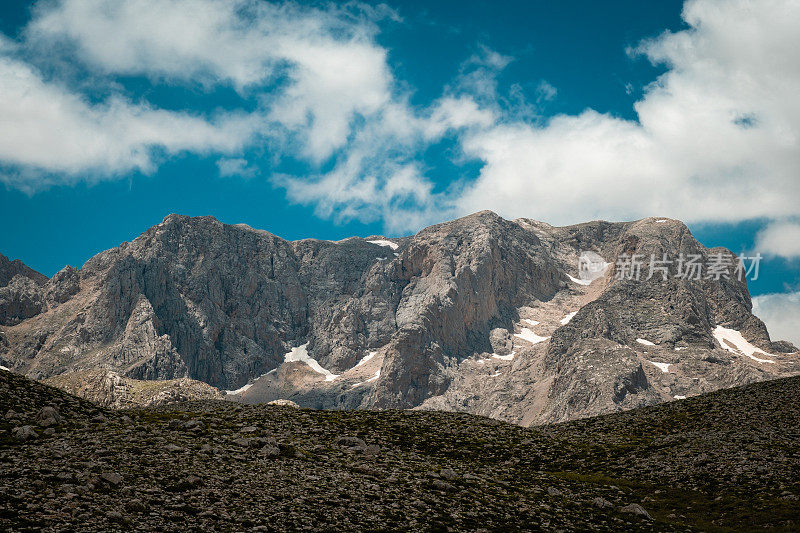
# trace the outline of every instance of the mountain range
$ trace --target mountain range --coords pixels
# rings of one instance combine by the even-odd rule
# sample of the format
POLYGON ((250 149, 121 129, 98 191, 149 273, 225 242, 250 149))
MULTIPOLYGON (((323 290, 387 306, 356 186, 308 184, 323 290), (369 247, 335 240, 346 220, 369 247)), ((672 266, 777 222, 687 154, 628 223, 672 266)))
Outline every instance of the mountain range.
POLYGON ((560 228, 528 219, 507 220, 487 211, 426 228, 412 236, 289 241, 245 225, 226 225, 211 217, 171 215, 130 242, 95 255, 80 268, 66 267, 50 278, 0 255, 0 365, 107 405, 157 404, 173 400, 222 397, 249 404, 288 398, 303 407, 331 409, 411 409, 468 412, 524 425, 558 422, 671 401, 706 392, 800 373, 800 355, 791 343, 771 340, 764 324, 754 315, 746 281, 732 271, 738 258, 727 249, 703 247, 682 222, 662 217, 619 223, 597 221, 560 228), (625 276, 616 268, 630 258, 671 258, 656 275, 625 276), (724 275, 681 276, 678 257, 732 266, 724 275))

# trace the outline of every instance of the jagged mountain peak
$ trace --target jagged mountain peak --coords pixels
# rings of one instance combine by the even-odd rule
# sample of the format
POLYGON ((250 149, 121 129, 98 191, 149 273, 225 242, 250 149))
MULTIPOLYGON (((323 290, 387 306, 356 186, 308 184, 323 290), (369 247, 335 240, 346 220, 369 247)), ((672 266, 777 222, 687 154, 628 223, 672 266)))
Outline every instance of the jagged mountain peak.
POLYGON ((705 258, 718 251, 704 248, 680 221, 659 217, 619 223, 601 221, 558 227, 528 219, 509 221, 487 210, 401 237, 355 237, 336 242, 308 239, 291 242, 245 225, 226 225, 214 218, 170 215, 131 242, 96 255, 79 270, 65 269, 42 286, 26 281, 24 290, 7 290, 6 302, 20 304, 24 292, 35 304, 4 323, 0 354, 2 364, 40 379, 101 369, 132 380, 168 380, 189 377, 235 393, 230 397, 250 402, 288 398, 306 406, 336 408, 411 408, 467 411, 526 424, 567 419, 655 403, 720 388, 795 373, 799 370, 792 345, 772 342, 762 322, 752 315, 746 282, 735 279, 677 279, 671 269, 669 279, 625 279, 615 275, 614 266, 626 253, 644 257, 693 253, 705 258), (579 270, 579 259, 591 253, 602 268, 587 279, 579 270))

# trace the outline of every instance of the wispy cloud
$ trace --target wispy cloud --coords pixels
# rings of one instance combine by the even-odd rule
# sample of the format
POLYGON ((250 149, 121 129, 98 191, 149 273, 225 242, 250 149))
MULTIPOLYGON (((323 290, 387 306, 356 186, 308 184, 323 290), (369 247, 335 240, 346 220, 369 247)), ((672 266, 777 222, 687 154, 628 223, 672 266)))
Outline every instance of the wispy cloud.
POLYGON ((257 174, 257 169, 249 164, 247 160, 243 158, 222 158, 217 161, 217 165, 220 177, 230 177, 234 176, 250 178, 257 174))
POLYGON ((557 93, 557 89, 555 87, 545 80, 542 80, 537 87, 537 101, 548 101, 552 100, 556 97, 557 93))
POLYGON ((156 81, 231 85, 244 94, 257 96, 266 104, 259 111, 266 121, 285 127, 284 135, 294 135, 303 146, 302 153, 316 162, 322 161, 345 143, 349 134, 349 124, 357 114, 369 115, 378 111, 390 98, 392 77, 386 63, 386 50, 374 43, 375 19, 388 17, 392 12, 353 4, 325 9, 304 8, 294 3, 274 4, 249 0, 127 0, 121 3, 102 0, 64 0, 41 5, 25 34, 40 47, 50 44, 51 50, 73 50, 82 61, 109 74, 147 76, 156 81))
POLYGON ((787 221, 781 221, 771 223, 757 233, 755 241, 754 250, 768 256, 773 256, 782 257, 787 259, 800 258, 800 224, 787 221))
POLYGON ((669 70, 645 90, 643 98, 635 104, 638 122, 588 110, 576 116, 557 116, 544 125, 514 122, 467 133, 463 140, 465 153, 486 163, 479 178, 457 201, 462 213, 488 207, 509 216, 528 216, 556 223, 569 223, 592 218, 628 219, 660 214, 692 221, 706 220, 733 221, 751 218, 796 215, 800 210, 800 179, 800 101, 791 95, 800 93, 800 34, 795 30, 800 22, 800 6, 795 2, 766 2, 699 0, 687 2, 682 15, 691 28, 675 33, 666 33, 637 47, 632 53, 666 65, 669 70), (737 117, 753 117, 745 127, 737 117))
MULTIPOLYGON (((24 46, 34 52, 73 55, 99 76, 146 76, 154 84, 231 86, 246 100, 259 102, 248 114, 221 111, 214 117, 172 112, 126 103, 120 96, 92 106, 66 88, 44 80, 29 67, 28 83, 16 93, 28 93, 36 83, 65 115, 57 118, 26 110, 15 119, 33 132, 55 123, 51 139, 20 139, 28 149, 23 153, 8 138, 0 149, 0 158, 17 168, 4 174, 4 181, 33 190, 55 180, 74 181, 82 170, 95 168, 112 176, 134 169, 147 172, 154 169, 153 153, 185 150, 231 154, 218 160, 220 176, 256 174, 254 163, 246 164, 240 155, 247 146, 263 139, 278 159, 285 155, 307 161, 311 170, 300 176, 272 175, 273 184, 285 188, 291 201, 314 205, 318 215, 338 219, 384 220, 388 226, 405 230, 434 218, 443 198, 435 195, 417 160, 418 154, 448 132, 493 125, 494 113, 478 105, 470 96, 445 96, 421 110, 413 109, 389 69, 386 50, 375 42, 379 22, 401 20, 393 10, 354 3, 317 9, 291 3, 277 4, 247 0, 128 0, 122 3, 99 0, 61 0, 40 5, 25 33, 24 46), (47 150, 67 131, 78 146, 60 145, 60 153, 47 150), (47 181, 33 168, 50 172, 47 181)), ((485 48, 480 60, 501 68, 509 59, 485 48)), ((8 107, 19 107, 15 93, 4 90, 8 107)))
MULTIPOLYGON (((799 6, 790 0, 689 0, 682 11, 689 29, 652 38, 629 51, 634 59, 666 65, 668 71, 646 88, 635 107, 639 120, 626 120, 592 110, 542 119, 537 107, 558 96, 556 89, 544 80, 529 98, 517 83, 502 94, 497 80, 514 58, 479 45, 438 98, 421 106, 410 106, 410 90, 392 71, 387 50, 376 39, 381 26, 399 21, 395 11, 352 3, 318 7, 239 0, 56 0, 39 5, 22 41, 0 47, 0 104, 15 133, 0 133, 0 159, 7 171, 1 179, 31 190, 53 180, 74 181, 88 168, 115 176, 132 170, 153 171, 159 154, 186 151, 220 154, 220 175, 235 174, 248 146, 266 144, 270 162, 287 156, 306 163, 303 175, 275 174, 266 166, 257 172, 286 190, 289 200, 314 206, 317 215, 337 220, 383 221, 387 228, 404 232, 447 216, 489 208, 509 217, 528 216, 562 224, 594 218, 627 219, 660 214, 692 221, 733 221, 759 217, 774 219, 800 216, 800 133, 799 6), (116 93, 97 103, 23 62, 17 47, 35 53, 64 51, 100 77, 145 76, 154 84, 233 88, 249 105, 247 112, 221 111, 212 116, 197 110, 167 111, 116 93), (454 179, 451 188, 435 188, 427 176, 422 154, 443 137, 453 141, 457 162, 472 160, 481 164, 480 176, 471 182, 454 179)), ((254 158, 247 168, 263 164, 254 158)))
POLYGON ((753 313, 761 319, 767 326, 772 340, 787 340, 800 348, 800 292, 791 292, 762 295, 753 298, 753 313))
POLYGON ((150 149, 156 146, 166 154, 185 151, 202 152, 212 151, 227 152, 240 149, 253 130, 252 118, 236 113, 209 119, 190 114, 155 109, 145 104, 135 104, 123 97, 116 97, 95 105, 63 86, 43 79, 39 72, 27 64, 4 55, 0 51, 0 115, 4 124, 0 131, 0 160, 6 167, 16 167, 18 171, 4 174, 6 180, 23 189, 33 190, 50 180, 73 182, 79 179, 110 177, 133 170, 148 172, 154 168, 154 156, 150 149))

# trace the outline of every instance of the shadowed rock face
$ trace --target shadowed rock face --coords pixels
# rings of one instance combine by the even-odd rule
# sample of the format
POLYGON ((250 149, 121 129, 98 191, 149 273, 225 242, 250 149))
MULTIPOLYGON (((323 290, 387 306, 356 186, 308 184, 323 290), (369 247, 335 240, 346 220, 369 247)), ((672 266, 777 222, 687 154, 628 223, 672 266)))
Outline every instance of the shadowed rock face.
POLYGON ((224 389, 239 389, 229 397, 249 403, 288 398, 303 406, 322 408, 412 408, 466 411, 525 424, 558 421, 667 401, 673 398, 799 372, 794 346, 771 342, 763 323, 752 315, 747 284, 737 279, 662 280, 659 273, 650 280, 616 280, 611 266, 590 284, 575 283, 579 253, 590 250, 612 265, 623 253, 661 256, 731 254, 723 249, 707 250, 678 221, 652 218, 630 223, 595 222, 560 228, 525 219, 507 221, 490 212, 484 212, 427 228, 414 236, 388 240, 382 237, 352 238, 337 242, 310 239, 294 242, 242 225, 225 225, 213 218, 171 215, 133 241, 94 256, 79 270, 67 267, 49 280, 16 262, 0 261, 0 356, 2 364, 38 379, 101 368, 135 380, 168 380, 188 377, 224 389), (761 352, 755 359, 714 337, 718 325, 737 332, 761 352))
POLYGON ((12 261, 0 253, 0 287, 5 287, 11 282, 14 277, 19 276, 25 277, 30 279, 38 285, 43 285, 49 281, 47 277, 26 266, 18 259, 12 261))
POLYGON ((18 260, 11 261, 0 253, 0 325, 13 325, 38 314, 46 308, 42 288, 48 281, 45 276, 31 269, 18 260))

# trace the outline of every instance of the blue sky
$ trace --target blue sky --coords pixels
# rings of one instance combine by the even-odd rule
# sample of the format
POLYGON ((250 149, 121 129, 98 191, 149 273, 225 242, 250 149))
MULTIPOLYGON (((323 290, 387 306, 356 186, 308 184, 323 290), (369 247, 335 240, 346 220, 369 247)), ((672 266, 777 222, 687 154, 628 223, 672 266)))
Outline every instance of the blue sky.
POLYGON ((93 254, 133 238, 171 212, 214 216, 227 223, 243 222, 290 239, 412 233, 423 226, 486 208, 509 218, 524 216, 560 225, 593 219, 630 220, 649 215, 684 219, 702 243, 766 255, 759 280, 750 284, 754 295, 784 294, 773 309, 766 295, 760 308, 792 320, 774 327, 800 330, 795 309, 785 308, 800 288, 800 140, 798 7, 790 2, 737 0, 578 2, 413 2, 349 4, 198 0, 56 0, 47 2, 4 2, 0 9, 0 224, 0 252, 50 276, 65 264, 80 265, 93 254))

